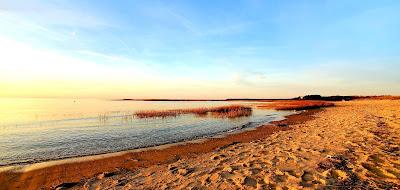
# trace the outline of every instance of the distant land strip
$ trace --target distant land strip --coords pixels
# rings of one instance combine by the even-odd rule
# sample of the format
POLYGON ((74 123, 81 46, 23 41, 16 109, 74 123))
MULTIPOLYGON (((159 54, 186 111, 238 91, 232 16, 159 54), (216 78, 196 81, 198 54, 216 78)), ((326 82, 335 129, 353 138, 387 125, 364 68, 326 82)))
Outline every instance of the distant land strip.
POLYGON ((113 99, 113 101, 269 101, 290 100, 314 100, 335 101, 345 101, 361 99, 374 99, 378 100, 391 99, 391 100, 400 99, 400 96, 385 95, 367 96, 339 96, 341 95, 333 96, 332 96, 310 95, 305 95, 307 96, 300 96, 293 98, 239 98, 217 99, 133 99, 129 98, 117 99, 113 99))
POLYGON ((114 101, 266 101, 283 100, 292 100, 290 99, 262 99, 244 98, 240 98, 218 99, 135 99, 126 98, 122 99, 114 99, 114 101))

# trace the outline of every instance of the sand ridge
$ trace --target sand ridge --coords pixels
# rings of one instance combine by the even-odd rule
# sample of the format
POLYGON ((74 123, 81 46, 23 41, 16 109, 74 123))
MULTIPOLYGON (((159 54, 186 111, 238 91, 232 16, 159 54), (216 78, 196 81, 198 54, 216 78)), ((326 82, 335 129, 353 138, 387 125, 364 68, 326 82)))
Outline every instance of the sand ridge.
POLYGON ((171 164, 156 165, 131 171, 127 170, 100 174, 92 178, 84 180, 78 184, 62 184, 66 187, 74 189, 400 189, 400 100, 363 100, 359 101, 341 102, 334 107, 327 108, 317 114, 315 119, 304 123, 291 126, 293 130, 280 131, 264 139, 245 143, 236 143, 222 147, 212 152, 203 154, 191 159, 181 159, 171 164))

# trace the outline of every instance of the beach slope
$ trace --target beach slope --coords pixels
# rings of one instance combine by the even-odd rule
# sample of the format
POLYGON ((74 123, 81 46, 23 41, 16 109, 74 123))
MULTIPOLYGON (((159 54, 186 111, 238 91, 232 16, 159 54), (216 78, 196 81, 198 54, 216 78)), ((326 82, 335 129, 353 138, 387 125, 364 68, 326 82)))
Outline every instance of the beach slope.
POLYGON ((276 133, 264 139, 245 143, 232 144, 190 159, 182 159, 170 164, 157 165, 132 171, 121 171, 114 173, 103 173, 82 182, 72 187, 74 189, 94 189, 98 188, 117 189, 234 189, 293 189, 308 188, 315 189, 319 188, 340 189, 366 189, 370 188, 387 189, 396 189, 400 187, 400 100, 363 100, 361 101, 340 102, 334 107, 327 108, 316 114, 316 118, 301 124, 292 125, 293 130, 287 130, 276 133))

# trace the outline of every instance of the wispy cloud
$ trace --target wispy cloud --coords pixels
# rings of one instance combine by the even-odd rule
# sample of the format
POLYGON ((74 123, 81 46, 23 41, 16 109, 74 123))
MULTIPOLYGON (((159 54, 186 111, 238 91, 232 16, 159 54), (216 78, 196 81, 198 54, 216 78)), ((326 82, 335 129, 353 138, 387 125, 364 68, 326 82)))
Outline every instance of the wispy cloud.
POLYGON ((61 52, 47 49, 38 49, 22 43, 7 39, 0 38, 0 51, 4 53, 0 66, 0 78, 5 81, 40 81, 53 80, 76 81, 102 81, 106 80, 111 81, 142 81, 150 78, 150 80, 157 79, 151 75, 157 76, 155 68, 148 65, 129 58, 113 55, 108 55, 90 51, 79 51, 78 53, 97 58, 85 59, 65 54, 61 52), (102 64, 102 62, 111 62, 115 64, 102 64), (92 60, 104 60, 95 62, 92 60))
POLYGON ((48 39, 59 41, 63 41, 67 40, 69 35, 66 33, 55 31, 33 21, 30 21, 20 15, 14 13, 6 12, 0 12, 0 20, 2 31, 0 33, 4 33, 8 31, 8 33, 15 35, 17 34, 24 33, 25 35, 29 35, 33 38, 33 35, 45 37, 48 39), (29 33, 26 32, 29 31, 29 33))
POLYGON ((182 15, 177 13, 166 7, 166 9, 168 12, 172 17, 177 22, 184 28, 188 31, 196 35, 202 35, 202 34, 194 24, 194 23, 187 18, 182 15))
POLYGON ((250 28, 254 21, 244 20, 227 20, 223 23, 219 22, 213 22, 193 17, 201 16, 202 15, 197 15, 193 12, 189 15, 187 11, 179 10, 165 4, 158 3, 153 5, 150 9, 146 8, 144 9, 145 15, 158 20, 162 23, 168 25, 169 23, 173 23, 188 32, 198 37, 204 37, 208 36, 221 35, 234 34, 242 32, 250 28))
POLYGON ((79 8, 73 7, 64 3, 52 1, 47 2, 39 1, 28 1, 30 2, 15 0, 17 1, 7 1, 1 4, 0 10, 4 13, 15 16, 15 18, 29 20, 36 23, 43 25, 48 25, 68 27, 83 28, 90 28, 109 27, 113 25, 106 21, 98 15, 88 10, 83 10, 79 8))

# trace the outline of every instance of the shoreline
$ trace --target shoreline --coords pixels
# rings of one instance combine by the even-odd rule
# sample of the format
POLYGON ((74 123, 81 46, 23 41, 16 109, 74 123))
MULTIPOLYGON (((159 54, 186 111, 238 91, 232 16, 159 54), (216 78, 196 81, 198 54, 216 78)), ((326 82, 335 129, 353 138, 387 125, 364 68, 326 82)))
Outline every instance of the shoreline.
POLYGON ((87 154, 71 156, 64 157, 43 159, 43 160, 30 161, 14 162, 6 164, 0 164, 0 172, 7 170, 7 169, 20 168, 38 164, 57 162, 65 163, 66 160, 76 161, 87 158, 91 158, 96 159, 95 157, 105 157, 103 156, 110 157, 107 155, 112 154, 128 153, 135 152, 139 152, 156 149, 161 149, 169 147, 194 143, 199 143, 209 139, 218 138, 223 138, 229 135, 234 134, 240 133, 251 130, 254 130, 264 125, 272 124, 272 122, 280 121, 285 120, 287 116, 302 113, 299 111, 293 111, 294 113, 279 116, 282 118, 277 118, 267 122, 261 123, 263 122, 249 122, 243 125, 222 131, 201 136, 196 136, 192 138, 188 138, 183 140, 174 141, 161 144, 156 144, 147 146, 116 150, 114 151, 107 151, 91 154, 87 154), (252 124, 256 123, 256 125, 252 124))
MULTIPOLYGON (((75 183, 63 183, 55 188, 86 189, 400 189, 400 137, 400 100, 363 100, 357 101, 338 102, 337 106, 324 109, 314 115, 313 119, 297 124, 291 125, 289 130, 280 131, 266 137, 246 143, 231 144, 204 154, 197 154, 196 157, 182 158, 170 164, 151 165, 151 166, 134 170, 120 170, 109 173, 102 173, 75 183)), ((281 123, 282 127, 291 123, 281 123)))
POLYGON ((3 186, 0 189, 6 189, 23 188, 37 189, 43 187, 48 189, 64 183, 76 183, 84 178, 88 178, 100 173, 109 172, 115 172, 122 169, 133 170, 140 168, 148 167, 153 165, 168 164, 183 158, 192 158, 197 155, 213 151, 213 150, 239 143, 248 142, 266 137, 279 131, 289 130, 291 125, 301 123, 313 118, 313 115, 322 109, 318 109, 290 115, 279 121, 274 121, 269 124, 250 129, 246 129, 227 134, 187 141, 145 148, 109 153, 88 156, 68 158, 37 163, 20 166, 6 166, 0 167, 0 184, 7 184, 7 187, 3 186))

